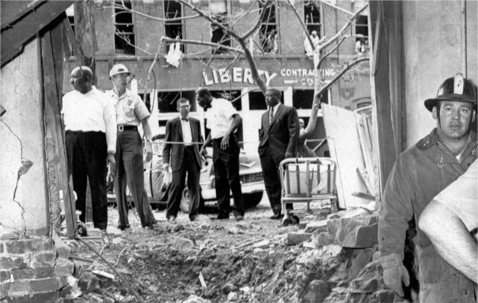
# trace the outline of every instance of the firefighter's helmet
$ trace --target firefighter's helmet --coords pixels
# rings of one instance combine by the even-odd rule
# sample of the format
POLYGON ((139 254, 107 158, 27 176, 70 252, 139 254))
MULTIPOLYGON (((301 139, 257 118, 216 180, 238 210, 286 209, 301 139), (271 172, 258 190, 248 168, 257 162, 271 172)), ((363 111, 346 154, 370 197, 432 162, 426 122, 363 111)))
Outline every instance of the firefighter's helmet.
POLYGON ((118 74, 126 73, 130 74, 129 70, 128 69, 125 65, 121 64, 117 64, 113 66, 109 73, 109 76, 110 78, 118 74))
POLYGON ((425 107, 430 111, 432 111, 433 107, 437 105, 439 101, 448 101, 467 102, 472 103, 475 109, 477 104, 476 90, 472 83, 464 77, 461 73, 457 73, 454 77, 451 77, 445 80, 440 86, 438 90, 436 98, 428 99, 424 101, 425 107))

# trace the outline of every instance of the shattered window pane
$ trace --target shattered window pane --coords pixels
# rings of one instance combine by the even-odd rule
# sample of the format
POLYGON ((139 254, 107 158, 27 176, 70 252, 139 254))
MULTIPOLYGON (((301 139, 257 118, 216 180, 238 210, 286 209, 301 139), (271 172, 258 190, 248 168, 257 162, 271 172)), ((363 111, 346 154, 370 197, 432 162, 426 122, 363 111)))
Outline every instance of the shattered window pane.
POLYGON ((261 14, 265 10, 262 16, 261 25, 259 31, 259 39, 261 48, 264 53, 278 53, 278 34, 277 29, 276 8, 275 4, 267 5, 259 3, 261 14))
MULTIPOLYGON (((229 26, 227 10, 227 0, 211 0, 209 4, 210 14, 211 12, 211 18, 225 27, 229 26)), ((231 46, 231 40, 229 36, 226 31, 219 26, 215 24, 211 24, 211 42, 227 46, 231 46)), ((220 54, 229 52, 225 49, 220 47, 212 50, 212 54, 220 54)))
POLYGON ((133 18, 131 11, 132 7, 131 5, 131 1, 127 0, 117 1, 115 3, 115 53, 122 55, 135 56, 135 40, 133 18))

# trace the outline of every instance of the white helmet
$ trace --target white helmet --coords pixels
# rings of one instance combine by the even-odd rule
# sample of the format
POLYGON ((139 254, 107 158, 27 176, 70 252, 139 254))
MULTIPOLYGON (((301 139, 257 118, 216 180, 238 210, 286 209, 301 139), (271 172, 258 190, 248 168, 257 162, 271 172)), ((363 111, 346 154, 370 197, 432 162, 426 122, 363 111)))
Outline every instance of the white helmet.
POLYGON ((118 74, 126 73, 130 74, 129 70, 128 69, 125 65, 121 64, 115 64, 111 70, 110 69, 109 76, 110 78, 118 74))

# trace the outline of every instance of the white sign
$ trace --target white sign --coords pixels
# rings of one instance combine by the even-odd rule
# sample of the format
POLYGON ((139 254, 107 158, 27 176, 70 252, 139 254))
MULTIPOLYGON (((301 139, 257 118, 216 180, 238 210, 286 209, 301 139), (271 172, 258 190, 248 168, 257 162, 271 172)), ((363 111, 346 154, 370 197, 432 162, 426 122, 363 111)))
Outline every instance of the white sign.
MULTIPOLYGON (((205 72, 202 73, 205 85, 209 86, 220 83, 222 84, 231 82, 236 83, 241 83, 256 84, 252 77, 252 73, 250 68, 233 67, 232 70, 232 76, 229 69, 221 68, 223 69, 212 70, 212 75, 205 72)), ((270 74, 268 71, 258 70, 259 76, 265 80, 266 86, 269 86, 270 81, 277 76, 277 73, 270 74)))

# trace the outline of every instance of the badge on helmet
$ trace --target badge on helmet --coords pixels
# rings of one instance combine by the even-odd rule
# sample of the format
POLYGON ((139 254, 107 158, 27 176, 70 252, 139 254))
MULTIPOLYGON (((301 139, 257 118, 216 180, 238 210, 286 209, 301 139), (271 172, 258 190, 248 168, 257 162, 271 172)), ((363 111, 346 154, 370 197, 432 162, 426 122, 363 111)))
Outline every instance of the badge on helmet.
POLYGON ((467 102, 472 103, 475 109, 477 104, 476 92, 475 88, 471 82, 465 78, 463 76, 461 73, 457 73, 455 76, 447 79, 441 84, 438 90, 436 98, 428 99, 424 101, 425 107, 430 111, 432 111, 433 107, 437 105, 439 101, 446 101, 467 102))
POLYGON ((118 74, 126 73, 130 74, 129 70, 128 69, 125 65, 121 64, 117 64, 113 66, 113 67, 110 71, 109 76, 110 78, 118 74))

